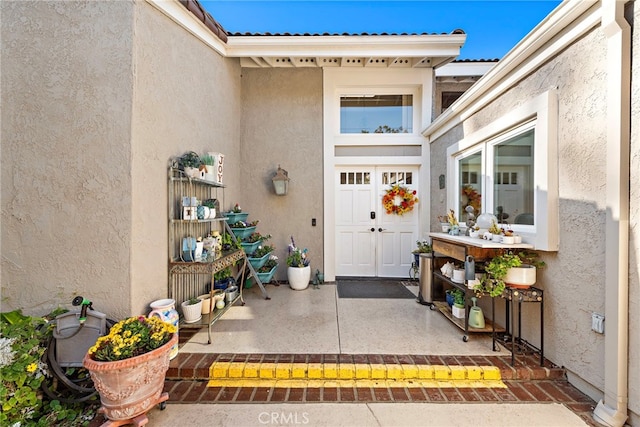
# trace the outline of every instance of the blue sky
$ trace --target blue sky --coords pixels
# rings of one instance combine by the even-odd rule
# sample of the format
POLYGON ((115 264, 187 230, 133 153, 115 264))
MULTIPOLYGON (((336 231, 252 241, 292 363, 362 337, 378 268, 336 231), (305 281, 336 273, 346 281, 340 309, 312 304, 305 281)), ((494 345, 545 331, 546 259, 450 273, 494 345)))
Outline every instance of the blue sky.
POLYGON ((467 35, 467 40, 458 59, 486 59, 501 58, 552 11, 561 2, 557 0, 519 1, 504 0, 500 1, 463 1, 459 0, 439 1, 377 1, 373 0, 351 1, 336 0, 328 1, 312 1, 302 0, 274 1, 224 0, 210 1, 200 0, 201 4, 228 32, 253 33, 400 33, 449 33, 458 28, 464 30, 467 35))

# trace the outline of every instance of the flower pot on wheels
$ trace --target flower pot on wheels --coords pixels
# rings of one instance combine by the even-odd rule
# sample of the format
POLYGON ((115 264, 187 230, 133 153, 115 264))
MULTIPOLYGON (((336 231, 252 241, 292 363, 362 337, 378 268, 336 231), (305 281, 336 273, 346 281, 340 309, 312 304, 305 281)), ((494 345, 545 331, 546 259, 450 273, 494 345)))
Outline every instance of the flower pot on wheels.
POLYGON ((169 367, 171 348, 178 343, 178 336, 175 332, 172 337, 167 343, 156 349, 138 356, 122 360, 104 362, 93 360, 88 352, 83 359, 83 366, 87 369, 100 396, 102 406, 100 410, 109 420, 131 420, 144 414, 157 404, 164 408, 164 403, 168 398, 168 394, 162 392, 166 373, 169 367))
POLYGON ((309 284, 311 273, 310 265, 305 267, 288 267, 287 274, 288 279, 290 287, 295 290, 303 290, 307 288, 309 284))

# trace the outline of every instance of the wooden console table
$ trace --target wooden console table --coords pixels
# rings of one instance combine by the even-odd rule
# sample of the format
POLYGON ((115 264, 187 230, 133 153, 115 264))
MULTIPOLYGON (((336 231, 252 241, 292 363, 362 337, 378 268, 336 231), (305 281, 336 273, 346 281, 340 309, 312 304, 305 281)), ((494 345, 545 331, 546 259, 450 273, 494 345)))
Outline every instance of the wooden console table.
MULTIPOLYGON (((487 261, 503 252, 510 249, 516 250, 533 249, 533 245, 524 243, 507 245, 469 236, 453 236, 446 233, 433 232, 429 234, 432 241, 432 246, 434 254, 434 261, 432 265, 432 279, 434 283, 438 280, 452 287, 462 290, 465 294, 465 320, 455 318, 450 315, 448 307, 444 304, 436 304, 436 308, 464 332, 463 341, 468 342, 469 326, 468 322, 471 305, 471 297, 475 295, 474 289, 469 289, 466 282, 458 283, 440 273, 437 261, 435 256, 440 255, 440 260, 447 259, 458 261, 464 263, 468 256, 473 257, 474 261, 479 262, 487 261)), ((471 332, 492 333, 494 338, 493 345, 495 351, 495 332, 501 332, 505 329, 497 330, 493 321, 485 317, 485 328, 480 329, 472 328, 471 332)), ((492 311, 494 311, 494 303, 492 299, 492 311)))

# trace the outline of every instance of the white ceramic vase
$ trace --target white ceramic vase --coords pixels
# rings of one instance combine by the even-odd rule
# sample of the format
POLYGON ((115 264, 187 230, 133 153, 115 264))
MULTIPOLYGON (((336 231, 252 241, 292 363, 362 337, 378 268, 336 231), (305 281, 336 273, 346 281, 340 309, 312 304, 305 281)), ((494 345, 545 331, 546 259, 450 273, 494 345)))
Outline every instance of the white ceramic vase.
POLYGON ((307 288, 309 284, 311 273, 310 265, 305 267, 288 267, 287 274, 288 279, 290 287, 295 290, 303 290, 307 288))

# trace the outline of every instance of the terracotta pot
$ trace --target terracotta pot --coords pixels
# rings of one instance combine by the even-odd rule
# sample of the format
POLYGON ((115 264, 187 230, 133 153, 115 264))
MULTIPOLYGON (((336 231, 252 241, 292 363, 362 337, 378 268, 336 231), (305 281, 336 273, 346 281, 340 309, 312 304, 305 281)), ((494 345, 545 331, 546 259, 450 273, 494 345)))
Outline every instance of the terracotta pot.
POLYGON ((178 341, 178 335, 174 334, 170 341, 164 345, 148 353, 135 357, 118 361, 101 362, 92 359, 87 352, 83 360, 83 365, 89 372, 94 385, 100 396, 103 413, 110 420, 128 420, 145 413, 160 401, 166 373, 169 367, 169 357, 171 349, 178 341))

